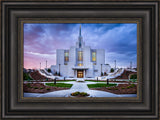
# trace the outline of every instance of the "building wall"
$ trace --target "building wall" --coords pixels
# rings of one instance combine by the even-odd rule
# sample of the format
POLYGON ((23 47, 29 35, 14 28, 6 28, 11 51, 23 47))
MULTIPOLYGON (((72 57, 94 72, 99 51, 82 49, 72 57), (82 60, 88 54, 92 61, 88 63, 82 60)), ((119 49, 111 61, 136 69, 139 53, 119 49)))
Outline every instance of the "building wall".
POLYGON ((54 74, 55 71, 59 72, 59 63, 60 65, 60 72, 62 76, 67 77, 76 77, 75 72, 72 68, 78 65, 77 62, 78 59, 76 53, 79 53, 76 51, 79 51, 81 49, 83 52, 83 66, 86 68, 88 68, 88 70, 86 70, 86 77, 92 77, 101 76, 101 63, 102 65, 102 70, 103 74, 104 72, 108 73, 110 71, 111 67, 109 65, 105 65, 105 51, 102 49, 94 49, 96 52, 96 65, 93 64, 92 59, 92 48, 91 50, 90 46, 83 46, 83 48, 76 48, 75 46, 71 46, 69 50, 69 61, 67 65, 64 65, 64 50, 62 49, 58 49, 56 52, 57 59, 56 64, 55 66, 51 66, 51 69, 54 74))
POLYGON ((56 60, 57 58, 56 65, 62 64, 60 65, 64 64, 64 50, 63 49, 59 49, 57 50, 56 51, 56 60))
POLYGON ((51 65, 51 67, 50 68, 52 73, 55 74, 57 70, 57 65, 51 65))
MULTIPOLYGON (((86 77, 92 77, 101 76, 101 63, 102 65, 102 71, 104 74, 104 72, 108 73, 109 72, 111 68, 110 65, 105 65, 105 51, 102 49, 97 49, 96 52, 96 65, 93 65, 92 59, 91 48, 88 46, 84 46, 86 47, 82 48, 83 54, 83 66, 90 69, 86 70, 86 77)), ((76 77, 75 72, 72 68, 76 66, 77 64, 76 59, 77 61, 77 56, 76 54, 79 49, 75 49, 77 48, 75 47, 74 46, 69 49, 69 60, 68 65, 64 65, 64 50, 62 49, 57 50, 57 64, 55 66, 51 66, 51 69, 54 74, 55 71, 59 72, 59 64, 61 64, 60 67, 60 72, 62 76, 67 77, 76 77)))
POLYGON ((68 69, 67 68, 68 73, 68 77, 74 77, 74 70, 72 69, 76 64, 76 58, 75 60, 76 56, 76 47, 72 46, 69 51, 69 56, 68 69))
POLYGON ((94 73, 93 75, 93 63, 91 61, 91 48, 88 46, 86 46, 83 48, 84 52, 83 56, 84 60, 84 65, 87 69, 88 68, 90 69, 86 70, 86 77, 93 77, 94 73))

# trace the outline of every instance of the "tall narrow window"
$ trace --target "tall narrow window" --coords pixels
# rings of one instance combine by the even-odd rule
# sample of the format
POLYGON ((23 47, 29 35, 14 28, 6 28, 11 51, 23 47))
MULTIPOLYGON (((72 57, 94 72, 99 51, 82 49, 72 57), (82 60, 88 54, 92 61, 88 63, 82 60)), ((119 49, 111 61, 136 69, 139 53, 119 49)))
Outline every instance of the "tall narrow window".
POLYGON ((82 51, 78 51, 78 61, 83 61, 83 52, 82 51))
POLYGON ((96 60, 96 52, 92 52, 92 61, 95 62, 96 60))
POLYGON ((65 62, 68 62, 69 60, 69 51, 66 50, 64 53, 64 58, 65 62))

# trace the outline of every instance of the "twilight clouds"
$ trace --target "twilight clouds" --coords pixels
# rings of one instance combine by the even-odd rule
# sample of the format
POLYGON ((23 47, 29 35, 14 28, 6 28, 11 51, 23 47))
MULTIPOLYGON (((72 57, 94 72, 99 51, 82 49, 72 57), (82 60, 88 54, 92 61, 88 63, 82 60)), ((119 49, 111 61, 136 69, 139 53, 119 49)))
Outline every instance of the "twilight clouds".
MULTIPOLYGON (((51 24, 43 23, 45 24, 39 23, 41 24, 33 23, 34 24, 25 23, 24 26, 24 68, 39 68, 40 66, 40 61, 41 63, 41 68, 45 68, 46 66, 45 64, 47 59, 47 66, 49 67, 56 64, 56 49, 69 49, 71 45, 72 46, 75 46, 76 42, 78 39, 79 32, 79 28, 80 24, 51 24)), ((85 24, 81 23, 82 29, 82 36, 86 46, 91 46, 92 49, 105 49, 105 53, 106 57, 105 60, 106 64, 110 64, 112 68, 113 66, 114 68, 114 60, 118 61, 117 62, 117 67, 129 67, 131 61, 133 67, 137 67, 137 24, 135 23, 128 23, 126 24, 122 23, 112 24, 114 23, 102 24, 85 24)))

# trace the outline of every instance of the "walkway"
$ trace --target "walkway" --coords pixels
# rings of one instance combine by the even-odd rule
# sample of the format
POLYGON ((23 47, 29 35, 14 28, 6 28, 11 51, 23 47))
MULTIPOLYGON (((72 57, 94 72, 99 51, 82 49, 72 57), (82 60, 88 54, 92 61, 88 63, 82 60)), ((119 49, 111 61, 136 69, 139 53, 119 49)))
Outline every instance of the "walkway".
MULTIPOLYGON (((82 92, 86 92, 91 95, 88 97, 137 97, 137 95, 135 94, 123 94, 119 95, 108 92, 96 90, 90 90, 87 85, 88 84, 95 84, 98 82, 87 82, 89 81, 81 82, 72 81, 68 82, 64 82, 62 83, 73 84, 73 86, 68 90, 63 90, 57 91, 46 93, 24 93, 24 97, 71 97, 70 94, 77 91, 82 92)), ((56 82, 59 83, 61 82, 56 82)))

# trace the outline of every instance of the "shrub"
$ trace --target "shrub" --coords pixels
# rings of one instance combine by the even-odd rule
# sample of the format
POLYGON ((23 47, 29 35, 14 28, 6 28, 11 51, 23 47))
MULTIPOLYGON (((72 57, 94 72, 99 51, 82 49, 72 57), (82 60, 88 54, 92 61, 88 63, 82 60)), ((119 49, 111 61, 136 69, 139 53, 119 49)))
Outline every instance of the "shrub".
POLYGON ((87 96, 87 93, 83 92, 81 92, 80 95, 85 96, 87 96))
POLYGON ((114 70, 115 69, 111 68, 110 72, 114 72, 114 70))
POLYGON ((71 94, 74 96, 79 95, 81 93, 79 92, 75 92, 71 94))
POLYGON ((112 88, 108 88, 108 90, 112 90, 112 88))
POLYGON ((34 89, 38 89, 38 87, 34 87, 34 89))
POLYGON ((121 87, 121 89, 125 89, 125 87, 121 87))
POLYGON ((75 96, 79 95, 84 96, 88 96, 88 94, 84 92, 78 92, 78 91, 70 94, 73 96, 75 96))
POLYGON ((29 75, 28 73, 23 73, 23 80, 33 80, 29 75))
POLYGON ((101 72, 101 76, 103 76, 103 72, 101 72))
POLYGON ((114 88, 114 90, 118 90, 118 88, 114 88))
POLYGON ((127 86, 127 89, 130 89, 131 87, 132 86, 127 86))
POLYGON ((50 90, 50 88, 46 88, 46 90, 50 90))
POLYGON ((27 83, 26 86, 29 87, 30 87, 30 83, 27 83))
POLYGON ((131 87, 135 87, 136 85, 135 84, 131 84, 131 87))
POLYGON ((137 79, 137 74, 134 74, 130 76, 130 79, 137 79))
POLYGON ((46 70, 50 73, 51 71, 51 69, 46 70))
POLYGON ((40 87, 40 89, 43 89, 43 87, 40 87))
POLYGON ((57 73, 58 75, 57 70, 54 75, 57 75, 57 73))

